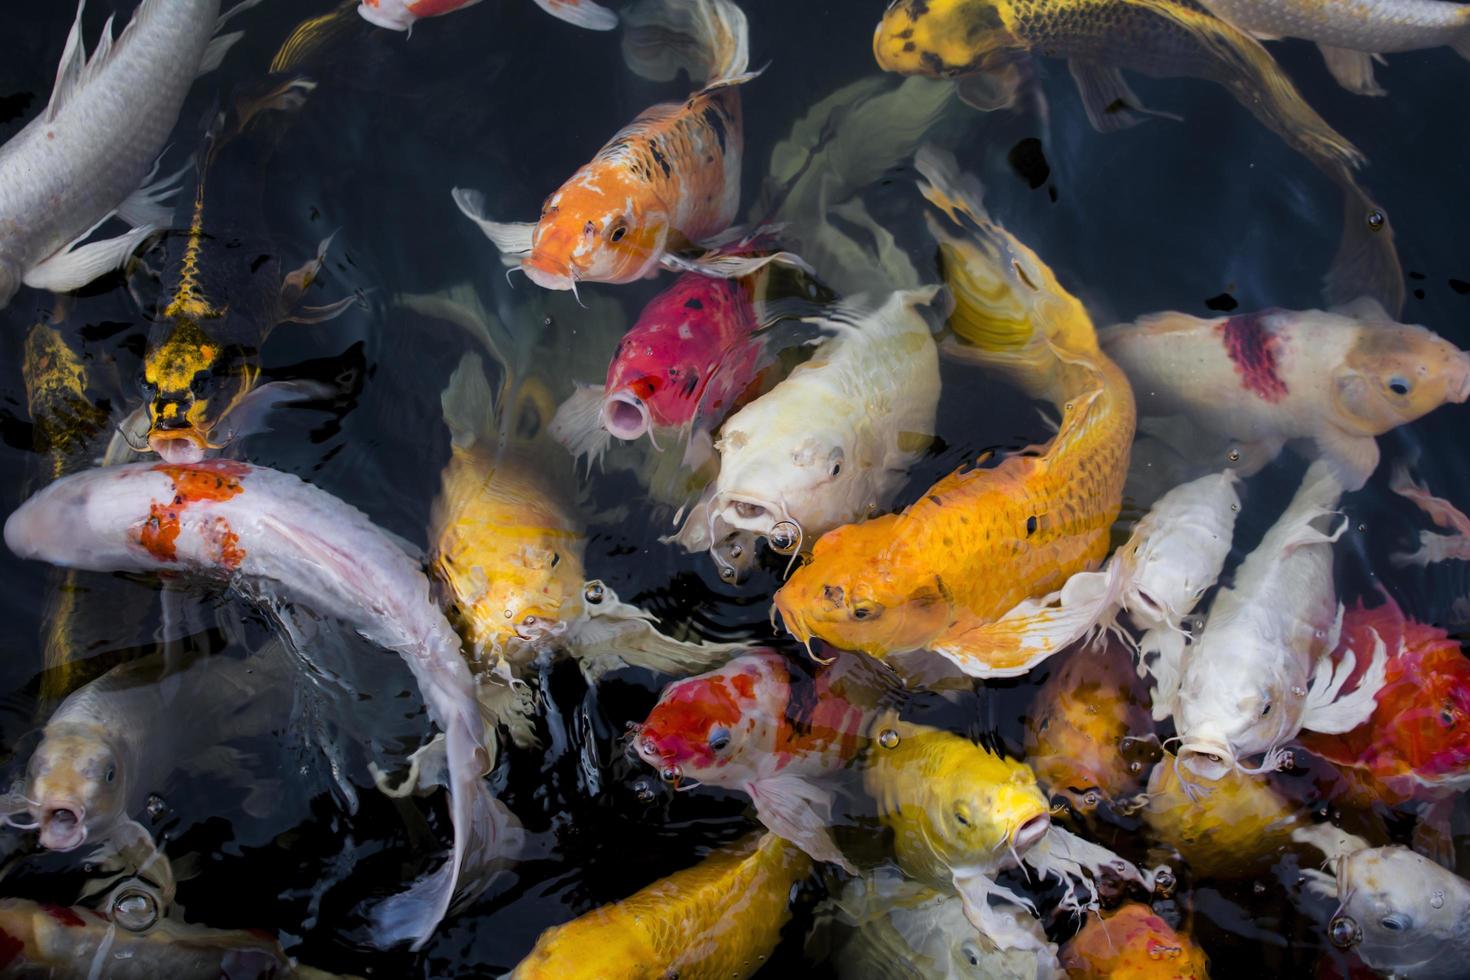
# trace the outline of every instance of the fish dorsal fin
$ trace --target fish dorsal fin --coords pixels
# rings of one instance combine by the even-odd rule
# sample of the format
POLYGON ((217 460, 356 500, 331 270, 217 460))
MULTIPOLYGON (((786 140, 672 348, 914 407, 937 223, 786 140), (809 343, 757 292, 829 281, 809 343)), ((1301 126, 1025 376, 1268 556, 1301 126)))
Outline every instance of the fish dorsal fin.
POLYGON ((1394 322, 1395 318, 1388 313, 1380 301, 1370 296, 1364 295, 1345 303, 1333 306, 1329 312, 1361 321, 1368 322, 1394 322))
POLYGON ((467 450, 485 433, 493 430, 491 423, 495 415, 493 390, 485 376, 481 359, 477 353, 469 352, 463 355, 441 397, 441 407, 445 421, 449 428, 454 449, 467 450))
MULTIPOLYGON (((45 116, 48 122, 53 121, 79 88, 87 65, 85 48, 82 39, 82 20, 86 0, 79 0, 75 19, 68 36, 58 67, 55 83, 45 116)), ((111 32, 111 19, 103 36, 109 36, 111 32)))

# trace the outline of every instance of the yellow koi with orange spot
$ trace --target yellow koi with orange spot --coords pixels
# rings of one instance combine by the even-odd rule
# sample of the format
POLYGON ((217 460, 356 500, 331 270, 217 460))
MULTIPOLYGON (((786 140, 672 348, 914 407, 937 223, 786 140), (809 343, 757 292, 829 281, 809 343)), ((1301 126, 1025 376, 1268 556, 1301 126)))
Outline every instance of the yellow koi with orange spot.
POLYGON ((1107 555, 1110 527, 1119 513, 1135 423, 1134 399, 1125 375, 1099 348, 1089 314, 1030 249, 991 220, 980 205, 978 185, 958 173, 953 161, 926 147, 916 158, 926 197, 968 235, 958 236, 930 216, 956 307, 948 325, 965 344, 953 351, 995 370, 1033 396, 1050 400, 1062 414, 1058 435, 1037 453, 1015 454, 993 467, 960 470, 946 477, 904 512, 838 528, 818 540, 810 562, 798 569, 774 598, 788 629, 803 642, 816 636, 835 646, 886 658, 925 648, 940 653, 972 677, 1020 675, 1053 651, 1057 620, 1082 612, 1043 607, 1027 615, 1001 620, 1021 602, 1059 590, 1072 574, 1094 568, 1107 555))

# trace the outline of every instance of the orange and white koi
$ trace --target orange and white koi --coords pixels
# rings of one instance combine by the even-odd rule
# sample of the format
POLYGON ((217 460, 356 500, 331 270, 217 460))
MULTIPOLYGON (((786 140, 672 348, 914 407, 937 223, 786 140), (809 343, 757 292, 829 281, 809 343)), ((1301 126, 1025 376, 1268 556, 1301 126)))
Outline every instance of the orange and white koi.
MULTIPOLYGON (((363 19, 377 26, 393 30, 409 31, 418 20, 445 15, 474 5, 481 0, 361 0, 357 10, 363 19)), ((618 19, 614 12, 589 0, 535 0, 538 6, 551 15, 570 24, 592 30, 606 31, 617 27, 618 19)))
POLYGON ((1082 929, 1062 947, 1061 964, 1069 980, 1114 980, 1125 977, 1135 980, 1208 980, 1208 962, 1204 951, 1186 934, 1179 933, 1144 904, 1131 901, 1096 918, 1089 917, 1082 929))

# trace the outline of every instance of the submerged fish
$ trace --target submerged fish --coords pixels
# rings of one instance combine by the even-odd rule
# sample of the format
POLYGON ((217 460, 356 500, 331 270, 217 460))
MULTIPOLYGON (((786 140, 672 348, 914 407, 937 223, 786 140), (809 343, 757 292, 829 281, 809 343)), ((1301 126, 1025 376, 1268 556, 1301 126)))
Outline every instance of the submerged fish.
POLYGON ((831 956, 840 976, 856 980, 1060 980, 1066 975, 1058 964, 1056 946, 1048 942, 1040 923, 1024 910, 1012 905, 994 907, 993 914, 1010 919, 1017 930, 1032 932, 1036 940, 1035 948, 999 948, 965 918, 961 899, 892 873, 879 872, 849 881, 827 908, 829 916, 841 923, 846 932, 831 956))
POLYGON ((1144 883, 1138 870, 1112 853, 1052 825, 1047 803, 1029 766, 1006 759, 956 734, 903 721, 891 712, 873 722, 876 744, 863 778, 866 789, 877 804, 879 820, 893 835, 894 861, 907 875, 929 886, 960 895, 967 919, 999 948, 1043 949, 1034 930, 1023 928, 988 903, 991 896, 1036 911, 1031 902, 994 881, 996 873, 1025 864, 1044 878, 1050 874, 1065 884, 1063 907, 1076 912, 1096 904, 1096 888, 1083 872, 1099 874, 1105 869, 1123 878, 1144 883), (1080 882, 1091 895, 1087 902, 1078 902, 1074 889, 1080 882))
POLYGON ((816 636, 835 646, 883 657, 926 648, 945 656, 968 675, 987 677, 1021 674, 1054 649, 1033 649, 1034 623, 997 622, 1022 601, 1059 590, 1073 573, 1094 568, 1107 554, 1110 528, 1119 511, 1134 428, 1134 402, 1125 376, 1098 348, 1089 315, 1031 250, 991 220, 980 206, 978 186, 959 175, 953 164, 928 147, 916 159, 926 197, 967 234, 960 238, 930 217, 956 304, 949 325, 966 343, 956 351, 998 371, 1031 394, 1051 400, 1063 414, 1057 436, 1038 453, 1017 454, 990 468, 963 469, 947 476, 903 512, 841 527, 818 540, 809 563, 799 567, 774 598, 788 630, 804 641, 816 636))
MULTIPOLYGON (((481 0, 360 0, 358 12, 364 20, 377 26, 393 30, 409 31, 418 20, 448 14, 476 4, 481 0)), ((610 30, 617 26, 618 18, 614 12, 589 0, 536 0, 537 5, 551 15, 576 26, 594 30, 610 30)))
POLYGON ((1408 980, 1447 980, 1463 976, 1470 951, 1470 934, 1464 926, 1470 919, 1470 882, 1405 847, 1363 848, 1336 858, 1335 875, 1304 868, 1311 891, 1339 900, 1338 909, 1329 926, 1329 935, 1335 945, 1351 948, 1362 961, 1383 974, 1408 980))
POLYGON ((921 308, 935 301, 936 288, 894 292, 876 307, 853 300, 832 317, 816 321, 831 334, 808 359, 769 392, 751 402, 724 422, 715 445, 720 457, 720 473, 688 515, 677 540, 689 551, 711 550, 727 579, 735 577, 735 566, 723 558, 721 545, 733 537, 748 549, 759 538, 767 538, 777 551, 794 554, 837 526, 869 516, 886 507, 912 465, 932 438, 940 384, 937 350, 921 308))
POLYGON ((1179 762, 1201 778, 1217 780, 1256 755, 1266 754, 1259 771, 1274 769, 1286 744, 1304 729, 1340 733, 1356 727, 1372 713, 1374 691, 1383 683, 1383 651, 1359 650, 1335 667, 1326 656, 1336 644, 1342 616, 1333 581, 1333 544, 1346 525, 1329 534, 1321 526, 1333 518, 1343 489, 1324 462, 1312 463, 1298 491, 1263 539, 1236 571, 1233 587, 1218 592, 1200 638, 1184 652, 1179 687, 1170 705, 1180 740, 1179 762), (1341 691, 1359 658, 1371 657, 1372 665, 1362 683, 1345 695, 1341 691))
POLYGON ((1310 440, 1335 469, 1346 490, 1359 489, 1379 463, 1375 437, 1417 419, 1447 403, 1464 403, 1470 396, 1470 355, 1423 327, 1396 323, 1374 303, 1362 303, 1335 312, 1271 310, 1209 320, 1180 313, 1156 314, 1102 331, 1101 345, 1127 373, 1139 395, 1139 412, 1146 416, 1184 416, 1207 431, 1232 441, 1232 458, 1242 475, 1251 475, 1275 457, 1289 440, 1310 440))
POLYGON ((1419 537, 1420 546, 1415 552, 1395 554, 1391 558, 1395 565, 1417 564, 1421 565, 1448 560, 1470 561, 1470 518, 1447 500, 1431 494, 1425 485, 1413 479, 1407 467, 1396 468, 1390 487, 1398 494, 1410 500, 1424 512, 1436 526, 1446 529, 1452 533, 1442 534, 1426 530, 1421 531, 1419 537))
POLYGON ((670 684, 632 738, 638 756, 676 785, 682 780, 740 790, 752 796, 758 818, 773 832, 801 847, 814 859, 851 867, 828 835, 833 795, 822 781, 849 766, 867 745, 867 726, 887 686, 854 657, 818 671, 813 678, 805 675, 778 652, 764 651, 742 655, 716 671, 670 684))
POLYGON ((1069 980, 1196 980, 1208 980, 1208 961, 1205 953, 1188 935, 1179 933, 1143 903, 1130 901, 1096 918, 1089 917, 1082 929, 1062 947, 1061 963, 1069 980))
MULTIPOLYGON (((216 67, 239 33, 211 39, 220 24, 220 0, 143 0, 123 33, 114 41, 110 17, 90 59, 82 43, 83 0, 79 0, 50 99, 42 113, 0 148, 0 306, 7 305, 21 285, 60 291, 76 289, 123 265, 140 243, 170 219, 163 201, 172 191, 172 178, 142 186, 170 134, 195 75, 216 67), (114 214, 133 227, 120 237, 82 244, 93 231, 114 214)), ((225 18, 259 0, 245 0, 225 18)))
POLYGON ((634 69, 657 80, 672 78, 679 67, 707 80, 686 102, 654 105, 617 134, 589 162, 546 199, 536 224, 500 224, 486 217, 483 193, 455 187, 453 197, 458 206, 532 281, 548 289, 574 289, 579 282, 627 283, 657 273, 661 267, 706 269, 713 274, 742 274, 778 257, 723 256, 711 264, 678 255, 728 230, 738 210, 743 137, 738 86, 756 77, 748 71, 748 28, 744 13, 730 0, 649 0, 631 22, 625 50, 634 69))
POLYGON ((296 963, 270 934, 257 930, 225 930, 190 924, 171 916, 160 916, 148 896, 122 894, 107 915, 89 908, 41 904, 18 898, 0 899, 0 971, 7 976, 106 977, 110 980, 216 980, 221 977, 270 977, 327 980, 334 976, 296 963))
POLYGON ((1316 42, 1330 72, 1344 88, 1362 95, 1386 95, 1374 80, 1373 61, 1382 62, 1381 54, 1450 45, 1463 57, 1470 58, 1470 9, 1463 4, 1436 0, 1356 0, 1340 3, 1321 3, 1310 0, 1201 0, 1202 4, 1218 16, 1263 40, 1290 36, 1316 42))
POLYGON ((1330 301, 1343 303, 1366 293, 1396 313, 1404 302, 1403 278, 1387 217, 1356 182, 1354 171, 1364 162, 1361 153, 1312 109, 1257 41, 1192 3, 1173 0, 900 0, 890 5, 874 36, 874 52, 880 66, 889 71, 959 79, 959 94, 978 107, 988 109, 1013 104, 1034 55, 1066 58, 1092 125, 1101 132, 1129 127, 1150 114, 1122 77, 1124 69, 1158 77, 1199 77, 1221 84, 1260 121, 1332 179, 1345 194, 1344 227, 1339 247, 1325 282, 1330 301))
POLYGON ((793 886, 811 872, 811 862, 802 851, 768 832, 716 850, 694 867, 672 874, 625 899, 544 931, 533 949, 510 975, 515 980, 594 980, 632 980, 656 976, 703 980, 749 977, 760 969, 780 938, 782 928, 790 918, 789 901, 793 886))
POLYGON ((637 322, 620 341, 609 365, 604 386, 583 386, 558 409, 551 433, 575 455, 601 456, 610 437, 625 441, 656 437, 657 429, 685 429, 698 423, 709 430, 718 426, 756 380, 761 368, 761 346, 751 336, 758 326, 753 298, 758 286, 750 279, 723 279, 688 271, 646 305, 637 322))
POLYGON ((462 657, 459 638, 430 598, 429 583, 415 561, 356 508, 286 473, 231 461, 211 461, 194 464, 133 464, 83 472, 56 481, 26 501, 5 521, 5 542, 17 556, 97 571, 166 572, 209 581, 227 581, 233 589, 262 602, 287 601, 349 624, 369 640, 399 654, 414 675, 433 721, 445 732, 454 837, 452 853, 439 869, 375 908, 374 941, 389 945, 408 940, 421 947, 448 911, 454 896, 471 897, 487 884, 483 871, 496 856, 497 827, 507 819, 482 777, 489 765, 475 684, 462 657))
POLYGON ((297 270, 286 272, 261 222, 266 168, 275 141, 259 132, 272 114, 297 109, 315 84, 292 78, 260 97, 241 101, 229 115, 221 113, 206 139, 193 200, 180 207, 179 223, 188 231, 169 239, 165 261, 164 290, 144 354, 140 386, 146 402, 122 428, 140 451, 145 446, 171 462, 193 462, 264 426, 266 415, 276 404, 326 395, 325 386, 302 382, 260 383, 259 350, 278 323, 319 323, 341 314, 355 300, 353 296, 326 306, 309 306, 302 301, 321 271, 330 238, 320 244, 316 255, 297 270))
POLYGON ((1059 798, 1084 819, 1091 819, 1100 809, 1126 804, 1142 787, 1144 773, 1158 750, 1149 715, 1147 694, 1135 672, 1130 651, 1116 638, 1099 649, 1076 649, 1038 691, 1026 720, 1025 757, 1043 788, 1054 801, 1059 798))

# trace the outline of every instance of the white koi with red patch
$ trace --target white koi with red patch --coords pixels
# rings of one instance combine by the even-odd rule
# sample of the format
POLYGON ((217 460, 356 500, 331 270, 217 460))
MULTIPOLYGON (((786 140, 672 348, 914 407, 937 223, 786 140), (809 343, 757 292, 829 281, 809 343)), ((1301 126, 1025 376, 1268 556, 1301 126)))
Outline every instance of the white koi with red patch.
MULTIPOLYGON (((358 10, 363 19, 377 26, 393 30, 409 31, 416 21, 455 12, 477 4, 481 0, 361 0, 358 10)), ((553 16, 570 24, 592 30, 610 30, 617 26, 618 16, 610 10, 588 0, 536 0, 537 5, 553 16)))

